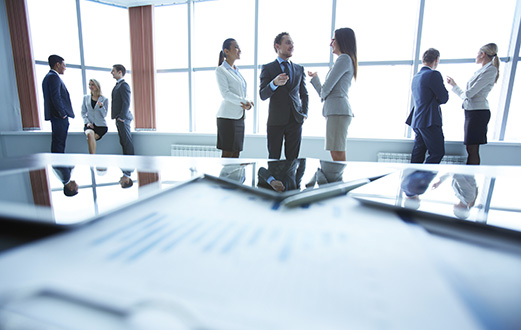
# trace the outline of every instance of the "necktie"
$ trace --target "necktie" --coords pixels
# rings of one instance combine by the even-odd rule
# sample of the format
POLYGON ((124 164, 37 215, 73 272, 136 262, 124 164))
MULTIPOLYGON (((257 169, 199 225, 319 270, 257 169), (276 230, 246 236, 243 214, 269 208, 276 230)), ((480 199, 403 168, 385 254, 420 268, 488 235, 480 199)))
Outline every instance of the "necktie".
POLYGON ((289 67, 289 63, 287 61, 283 61, 282 64, 284 68, 284 73, 286 73, 286 74, 289 78, 289 82, 291 82, 291 79, 289 67))

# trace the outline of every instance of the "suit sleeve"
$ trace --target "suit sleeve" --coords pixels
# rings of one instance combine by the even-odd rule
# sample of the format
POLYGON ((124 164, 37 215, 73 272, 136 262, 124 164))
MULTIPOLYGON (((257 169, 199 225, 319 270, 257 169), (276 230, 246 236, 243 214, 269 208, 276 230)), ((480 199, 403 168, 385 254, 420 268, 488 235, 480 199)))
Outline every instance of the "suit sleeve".
POLYGON ((48 84, 50 94, 54 109, 58 112, 60 118, 67 116, 67 113, 65 105, 63 101, 63 96, 61 92, 61 79, 56 75, 51 75, 49 78, 49 86, 48 84))
POLYGON ((334 64, 331 70, 328 75, 326 80, 322 86, 321 94, 320 95, 323 100, 325 100, 331 92, 336 85, 340 79, 350 68, 350 63, 350 59, 346 56, 340 56, 334 64))
POLYGON ((108 98, 104 97, 102 102, 102 106, 99 110, 103 118, 105 118, 107 114, 108 110, 109 103, 108 98))
POLYGON ((248 101, 246 99, 242 98, 238 95, 237 94, 230 91, 229 84, 227 77, 226 78, 227 73, 223 71, 227 69, 225 69, 218 67, 216 70, 216 75, 218 86, 222 96, 225 100, 238 105, 240 106, 242 101, 242 103, 247 103, 248 101))
POLYGON ((497 69, 493 66, 491 66, 481 73, 477 80, 466 90, 462 90, 458 85, 454 86, 452 90, 459 96, 464 100, 469 99, 473 97, 477 94, 486 86, 490 83, 495 81, 497 74, 497 69))
POLYGON ((84 123, 84 124, 88 124, 89 122, 87 115, 87 111, 88 111, 86 103, 86 97, 84 97, 83 100, 81 110, 81 115, 83 119, 84 123))
POLYGON ((121 97, 121 107, 120 112, 116 118, 127 119, 126 114, 129 110, 130 106, 130 97, 131 93, 129 85, 125 82, 120 88, 119 90, 121 97))
POLYGON ((264 65, 262 68, 260 78, 260 97, 263 101, 271 97, 271 96, 276 92, 271 89, 270 82, 275 78, 270 74, 269 70, 270 71, 269 65, 264 65))
POLYGON ((315 89, 319 95, 320 97, 321 95, 322 85, 320 79, 317 74, 317 76, 313 77, 310 81, 310 82, 315 89))
POLYGON ((449 97, 448 92, 445 87, 443 81, 442 74, 435 70, 431 76, 431 88, 439 104, 444 104, 448 101, 449 97))
POLYGON ((309 98, 306 86, 304 69, 301 65, 300 67, 301 73, 301 78, 299 90, 301 102, 302 102, 302 112, 307 118, 308 110, 308 106, 309 98))

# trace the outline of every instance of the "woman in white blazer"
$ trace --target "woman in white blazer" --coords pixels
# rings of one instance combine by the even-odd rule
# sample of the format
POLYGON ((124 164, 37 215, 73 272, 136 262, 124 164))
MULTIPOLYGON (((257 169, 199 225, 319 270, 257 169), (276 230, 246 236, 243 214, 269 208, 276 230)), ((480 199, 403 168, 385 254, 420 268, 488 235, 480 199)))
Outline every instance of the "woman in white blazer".
POLYGON ((217 139, 217 148, 222 150, 222 158, 238 158, 240 153, 243 149, 245 127, 244 126, 244 118, 245 110, 249 110, 253 107, 253 103, 246 98, 247 85, 245 80, 240 73, 238 68, 234 65, 235 61, 240 58, 241 51, 236 41, 230 38, 225 40, 219 56, 219 65, 216 70, 216 75, 217 81, 223 100, 217 113, 217 126, 218 130, 217 139))
POLYGON ((487 144, 487 127, 491 117, 490 106, 486 98, 499 78, 499 59, 497 55, 498 49, 497 45, 492 42, 480 48, 475 60, 476 64, 481 64, 481 68, 477 70, 468 82, 466 86, 466 90, 461 89, 451 77, 447 77, 447 83, 453 87, 452 91, 456 93, 459 97, 463 99, 463 109, 465 110, 464 139, 468 156, 467 160, 467 164, 480 165, 479 144, 487 144))
POLYGON ((330 151, 333 161, 346 161, 346 153, 347 131, 352 119, 353 115, 348 97, 348 93, 353 77, 356 79, 358 66, 356 40, 355 35, 353 30, 349 28, 341 28, 336 30, 330 45, 332 49, 332 53, 338 56, 333 66, 328 73, 323 86, 316 72, 308 72, 308 75, 312 78, 310 82, 316 90, 324 103, 323 110, 323 116, 326 117, 326 134, 325 149, 330 151))
POLYGON ((83 100, 81 113, 85 124, 84 131, 87 138, 89 153, 94 155, 96 152, 96 141, 102 138, 106 133, 108 129, 105 118, 108 110, 108 99, 102 95, 101 88, 99 82, 94 79, 90 79, 89 83, 90 95, 85 95, 83 100))

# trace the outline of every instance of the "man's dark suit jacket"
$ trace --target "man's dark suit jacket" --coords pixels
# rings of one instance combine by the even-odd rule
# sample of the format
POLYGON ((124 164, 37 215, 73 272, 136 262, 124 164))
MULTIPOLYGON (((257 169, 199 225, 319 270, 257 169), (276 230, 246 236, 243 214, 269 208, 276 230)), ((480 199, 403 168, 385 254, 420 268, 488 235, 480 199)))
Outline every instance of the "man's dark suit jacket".
POLYGON ((116 84, 112 92, 111 109, 111 118, 115 119, 119 118, 123 120, 132 120, 133 116, 129 110, 130 104, 130 97, 131 93, 129 85, 126 81, 122 80, 116 84))
POLYGON ((56 71, 50 70, 42 82, 42 86, 44 97, 44 104, 45 120, 51 120, 51 118, 63 118, 67 116, 71 118, 75 117, 72 107, 69 94, 67 88, 56 71))
POLYGON ((439 72, 430 68, 430 67, 425 66, 413 77, 412 86, 412 93, 415 107, 411 123, 411 128, 424 128, 432 126, 442 126, 442 118, 440 104, 444 104, 448 101, 449 95, 444 85, 442 76, 439 72))
POLYGON ((277 76, 283 72, 278 61, 276 60, 263 66, 260 77, 260 96, 262 100, 270 99, 269 107, 268 124, 276 126, 281 125, 287 125, 292 114, 298 123, 302 123, 308 112, 308 95, 305 83, 305 77, 304 68, 298 64, 292 63, 293 71, 293 75, 290 80, 284 86, 280 86, 274 91, 271 89, 270 82, 277 76))

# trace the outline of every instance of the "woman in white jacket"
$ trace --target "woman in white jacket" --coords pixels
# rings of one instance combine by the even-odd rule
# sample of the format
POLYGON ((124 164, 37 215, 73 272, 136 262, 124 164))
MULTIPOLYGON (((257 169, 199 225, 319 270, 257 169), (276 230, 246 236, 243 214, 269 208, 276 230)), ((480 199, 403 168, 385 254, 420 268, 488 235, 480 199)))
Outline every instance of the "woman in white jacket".
POLYGON ((464 141, 468 155, 467 164, 480 165, 479 144, 487 144, 487 127, 491 116, 489 104, 487 100, 487 96, 497 81, 499 76, 499 59, 497 55, 498 47, 495 43, 490 43, 480 48, 475 60, 476 64, 481 64, 482 66, 472 77, 468 82, 466 86, 466 90, 461 89, 451 77, 447 77, 447 83, 454 87, 451 90, 463 99, 463 109, 465 110, 464 141))
POLYGON ((85 95, 83 100, 81 114, 85 124, 84 129, 87 139, 89 151, 90 154, 96 154, 96 141, 102 138, 106 133, 108 129, 105 118, 108 110, 108 99, 102 95, 101 88, 99 82, 94 79, 90 79, 89 83, 90 95, 85 95))
POLYGON ((253 102, 246 99, 247 83, 235 65, 235 61, 240 58, 241 51, 236 41, 230 38, 225 40, 221 51, 219 55, 219 65, 216 70, 216 75, 217 81, 223 100, 217 114, 217 126, 218 130, 217 139, 217 148, 222 150, 222 158, 238 158, 240 153, 243 149, 245 125, 244 124, 244 118, 245 110, 250 110, 253 106, 253 102))
POLYGON ((324 103, 323 110, 323 116, 326 117, 326 138, 325 149, 330 151, 333 161, 346 161, 347 131, 352 119, 353 115, 348 97, 348 93, 353 77, 356 79, 358 66, 356 40, 355 35, 353 30, 349 28, 341 28, 336 30, 330 45, 333 54, 337 55, 338 57, 333 66, 327 75, 323 86, 316 72, 308 72, 308 76, 312 77, 311 82, 324 103))

